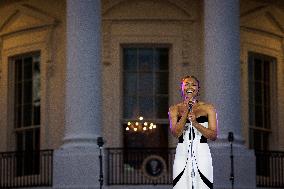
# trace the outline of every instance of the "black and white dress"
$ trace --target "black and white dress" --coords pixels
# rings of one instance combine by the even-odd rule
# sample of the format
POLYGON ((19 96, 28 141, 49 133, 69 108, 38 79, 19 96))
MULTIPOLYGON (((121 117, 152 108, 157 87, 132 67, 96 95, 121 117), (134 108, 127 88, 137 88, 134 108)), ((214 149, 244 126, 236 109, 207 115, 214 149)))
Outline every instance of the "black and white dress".
MULTIPOLYGON (((179 138, 179 142, 176 148, 176 152, 173 167, 173 189, 213 189, 213 172, 212 159, 209 147, 207 143, 207 139, 194 127, 193 127, 189 121, 187 121, 183 133, 179 138)), ((208 129, 208 117, 204 116, 196 118, 196 121, 208 129)))

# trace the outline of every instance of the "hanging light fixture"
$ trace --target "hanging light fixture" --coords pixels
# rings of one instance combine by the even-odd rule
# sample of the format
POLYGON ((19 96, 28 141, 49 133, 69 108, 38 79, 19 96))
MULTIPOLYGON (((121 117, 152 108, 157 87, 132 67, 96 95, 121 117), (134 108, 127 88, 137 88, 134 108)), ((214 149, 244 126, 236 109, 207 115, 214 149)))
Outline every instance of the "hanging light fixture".
POLYGON ((142 121, 145 119, 141 116, 138 116, 137 120, 129 121, 128 122, 126 127, 125 130, 129 132, 147 132, 151 131, 150 132, 154 129, 156 129, 156 124, 155 124, 151 122, 150 123, 146 121, 142 121))

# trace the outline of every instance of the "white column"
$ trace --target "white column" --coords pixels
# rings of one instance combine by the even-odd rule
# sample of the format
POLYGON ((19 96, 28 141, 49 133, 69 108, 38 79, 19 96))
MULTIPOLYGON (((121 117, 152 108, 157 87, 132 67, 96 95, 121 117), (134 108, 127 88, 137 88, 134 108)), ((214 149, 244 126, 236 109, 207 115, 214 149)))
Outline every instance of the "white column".
POLYGON ((101 34, 101 0, 66 0, 66 19, 67 23, 66 28, 67 42, 66 51, 67 55, 66 70, 66 89, 65 93, 66 97, 65 112, 66 117, 65 134, 62 147, 54 152, 54 188, 99 188, 99 149, 97 145, 97 137, 101 136, 102 118, 101 75, 101 54, 100 50, 101 34))
POLYGON ((64 142, 64 147, 68 147, 84 145, 94 145, 97 136, 101 134, 101 130, 102 116, 101 112, 102 108, 101 97, 101 65, 100 44, 101 36, 100 31, 101 25, 100 4, 99 0, 84 1, 78 0, 69 0, 67 3, 67 54, 66 77, 66 124, 64 142))
POLYGON ((240 40, 239 35, 240 31, 239 26, 239 0, 205 0, 205 5, 204 10, 205 16, 204 20, 205 36, 204 40, 205 50, 205 92, 206 90, 205 96, 206 100, 215 104, 218 111, 218 119, 220 127, 218 135, 222 139, 227 137, 229 131, 235 132, 234 133, 235 138, 241 140, 241 130, 240 91, 240 40))
POLYGON ((218 133, 218 139, 214 142, 210 143, 214 170, 214 188, 231 188, 231 183, 229 179, 230 175, 230 144, 227 138, 230 131, 234 133, 234 149, 235 188, 255 188, 255 159, 253 151, 246 149, 243 143, 241 119, 240 90, 240 48, 239 5, 239 0, 204 0, 204 29, 205 65, 204 69, 205 73, 205 100, 214 104, 217 110, 217 115, 219 128, 218 133))

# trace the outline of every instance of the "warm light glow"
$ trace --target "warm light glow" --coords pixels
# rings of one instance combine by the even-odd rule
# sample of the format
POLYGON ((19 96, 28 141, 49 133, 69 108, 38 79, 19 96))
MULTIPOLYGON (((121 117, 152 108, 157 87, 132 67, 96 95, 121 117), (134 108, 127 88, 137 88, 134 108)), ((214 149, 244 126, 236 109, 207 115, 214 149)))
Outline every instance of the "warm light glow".
POLYGON ((156 127, 157 126, 153 123, 148 122, 147 120, 143 121, 141 120, 144 120, 143 116, 137 116, 137 120, 132 121, 128 121, 125 130, 131 132, 143 132, 149 130, 155 129, 156 127))

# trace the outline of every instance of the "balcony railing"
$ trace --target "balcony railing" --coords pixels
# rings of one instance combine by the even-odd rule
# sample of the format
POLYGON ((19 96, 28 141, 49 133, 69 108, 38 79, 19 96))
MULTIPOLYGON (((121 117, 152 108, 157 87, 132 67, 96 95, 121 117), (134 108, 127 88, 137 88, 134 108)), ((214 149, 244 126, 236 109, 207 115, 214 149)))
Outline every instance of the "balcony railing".
POLYGON ((137 148, 133 149, 115 148, 106 148, 106 156, 107 176, 106 180, 108 185, 120 185, 153 184, 172 184, 172 164, 174 157, 175 149, 167 148, 137 148))
MULTIPOLYGON (((175 149, 173 148, 151 148, 153 149, 145 148, 126 149, 122 148, 106 148, 107 184, 110 185, 122 185, 145 184, 172 184, 172 165, 173 165, 175 149)), ((269 151, 267 152, 255 151, 256 159, 256 178, 257 187, 267 187, 284 188, 284 152, 277 152, 269 151)))
POLYGON ((257 173, 256 179, 257 187, 267 187, 284 188, 284 152, 266 151, 255 151, 256 159, 256 175, 257 173))
POLYGON ((13 152, 0 152, 0 188, 8 188, 25 187, 48 186, 52 186, 53 158, 53 150, 42 150, 40 151, 35 151, 13 152))

